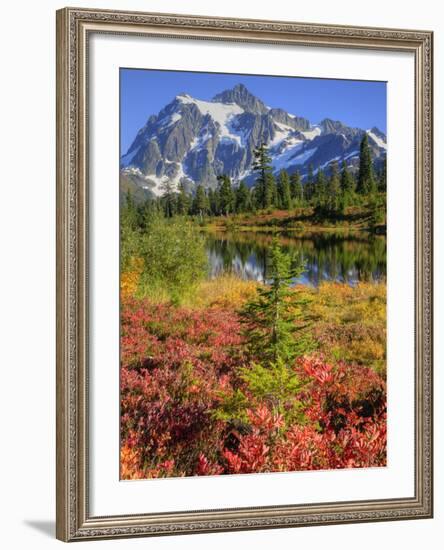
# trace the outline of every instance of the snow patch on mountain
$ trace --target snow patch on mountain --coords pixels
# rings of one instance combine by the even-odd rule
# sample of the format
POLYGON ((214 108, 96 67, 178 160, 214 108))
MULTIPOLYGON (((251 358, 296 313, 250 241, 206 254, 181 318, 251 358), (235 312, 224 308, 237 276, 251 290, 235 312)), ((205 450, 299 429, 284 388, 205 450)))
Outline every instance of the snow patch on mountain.
POLYGON ((321 128, 318 126, 313 126, 310 130, 304 131, 301 132, 307 140, 311 140, 320 135, 321 133, 321 128))
MULTIPOLYGON (((168 183, 172 183, 170 178, 165 175, 159 177, 154 174, 148 174, 145 179, 153 182, 155 185, 154 187, 150 187, 150 190, 158 197, 163 195, 165 190, 165 185, 168 183)), ((175 188, 174 184, 173 185, 175 188)))
POLYGON ((358 150, 354 150, 343 157, 343 160, 346 160, 352 158, 357 157, 359 156, 359 152, 358 150))
POLYGON ((182 118, 181 114, 176 112, 165 117, 158 122, 159 126, 163 129, 167 128, 167 127, 171 126, 177 122, 182 118))
POLYGON ((193 181, 185 172, 182 161, 181 163, 175 163, 177 170, 175 177, 170 177, 166 175, 158 176, 155 174, 144 174, 139 168, 132 166, 124 168, 122 173, 135 176, 145 183, 141 185, 144 189, 149 190, 158 197, 163 196, 165 189, 165 185, 168 183, 174 191, 179 190, 179 185, 182 179, 186 179, 193 181))
POLYGON ((278 131, 275 132, 275 135, 273 139, 269 142, 268 146, 271 148, 275 147, 279 144, 291 134, 294 130, 289 126, 275 121, 274 124, 278 127, 278 131))
POLYGON ((296 156, 291 158, 291 163, 299 165, 299 164, 303 164, 310 158, 314 155, 317 150, 317 146, 307 150, 296 156))
POLYGON ((184 104, 195 104, 203 115, 209 115, 219 126, 221 139, 228 139, 237 142, 240 146, 242 145, 240 136, 231 132, 229 123, 232 118, 243 113, 244 111, 240 106, 234 103, 227 104, 223 103, 205 101, 196 99, 188 95, 181 95, 176 98, 184 104))
POLYGON ((378 136, 374 134, 371 130, 367 130, 367 133, 370 138, 380 147, 386 149, 387 149, 387 145, 385 141, 378 136))
POLYGON ((190 144, 190 151, 196 149, 198 150, 203 148, 206 142, 213 137, 213 133, 209 132, 208 128, 205 128, 198 136, 194 138, 190 144))
POLYGON ((303 147, 304 143, 303 140, 296 144, 296 145, 285 150, 279 155, 275 156, 272 160, 273 171, 279 171, 287 168, 293 165, 300 165, 307 161, 316 151, 318 149, 316 147, 297 153, 303 147))
POLYGON ((251 133, 251 129, 247 128, 243 128, 241 127, 237 118, 233 116, 227 123, 227 127, 231 135, 237 136, 236 141, 245 149, 248 145, 248 139, 251 133))

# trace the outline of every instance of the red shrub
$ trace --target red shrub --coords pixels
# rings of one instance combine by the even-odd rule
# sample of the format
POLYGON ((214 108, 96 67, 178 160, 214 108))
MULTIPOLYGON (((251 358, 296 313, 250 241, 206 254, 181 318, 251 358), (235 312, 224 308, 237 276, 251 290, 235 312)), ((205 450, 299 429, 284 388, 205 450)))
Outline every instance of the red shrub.
POLYGON ((238 318, 235 312, 219 307, 202 310, 193 310, 126 298, 122 301, 121 352, 121 479, 137 479, 157 477, 322 469, 381 466, 386 465, 386 393, 384 381, 370 369, 358 365, 328 364, 319 356, 301 358, 293 367, 304 386, 296 398, 300 401, 303 420, 286 425, 284 418, 269 408, 269 404, 252 398, 244 382, 237 374, 239 367, 248 366, 238 318), (242 390, 248 399, 247 421, 238 425, 217 419, 213 413, 220 405, 220 391, 231 391, 236 388, 242 390))

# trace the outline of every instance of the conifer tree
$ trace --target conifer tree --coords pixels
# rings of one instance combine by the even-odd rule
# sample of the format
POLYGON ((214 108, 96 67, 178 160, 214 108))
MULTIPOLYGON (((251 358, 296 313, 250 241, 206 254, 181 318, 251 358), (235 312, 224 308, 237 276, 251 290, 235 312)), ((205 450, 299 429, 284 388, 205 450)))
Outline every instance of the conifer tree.
POLYGON ((291 196, 295 204, 302 205, 304 201, 304 188, 303 188, 299 171, 292 174, 290 180, 291 196))
POLYGON ((265 193, 264 208, 269 208, 278 205, 278 194, 276 182, 274 177, 272 173, 267 173, 265 177, 266 181, 265 186, 265 193))
POLYGON ((220 206, 219 195, 218 190, 215 190, 211 188, 209 188, 208 193, 208 205, 211 215, 218 216, 220 213, 220 206))
POLYGON ((220 205, 219 203, 221 213, 227 216, 234 211, 235 203, 235 196, 232 188, 231 183, 230 177, 226 175, 218 176, 219 186, 218 190, 220 205))
POLYGON ((176 200, 176 191, 174 185, 169 179, 162 183, 161 188, 162 194, 163 192, 162 198, 162 202, 164 210, 165 217, 173 217, 176 212, 177 203, 176 200))
POLYGON ((327 196, 327 179, 323 170, 319 168, 314 186, 313 201, 314 205, 317 210, 321 210, 325 208, 326 204, 327 196))
POLYGON ((236 212, 245 212, 249 210, 251 206, 250 201, 250 193, 246 183, 242 180, 237 188, 235 192, 235 208, 236 212))
POLYGON ((351 201, 353 195, 355 191, 356 185, 353 175, 349 172, 345 159, 342 164, 341 179, 341 188, 342 194, 346 197, 347 201, 351 201))
POLYGON ((245 326, 245 334, 248 340, 251 352, 265 358, 269 365, 279 362, 289 362, 299 353, 305 351, 303 347, 307 345, 306 340, 301 336, 299 341, 295 341, 295 333, 306 329, 308 318, 306 311, 307 299, 301 297, 289 288, 293 279, 299 277, 304 269, 304 264, 300 261, 294 265, 294 259, 289 255, 283 252, 276 239, 272 245, 270 252, 270 283, 258 288, 257 295, 245 305, 241 311, 241 319, 245 326))
POLYGON ((314 167, 312 163, 311 162, 308 167, 308 172, 304 191, 305 199, 310 202, 313 198, 315 191, 314 167))
POLYGON ((205 193, 205 191, 202 185, 198 185, 196 191, 195 196, 193 202, 193 208, 192 206, 193 213, 197 215, 202 219, 205 214, 207 214, 209 205, 208 202, 208 198, 205 193))
POLYGON ((333 161, 331 164, 331 174, 328 182, 327 201, 327 208, 330 213, 334 215, 339 213, 341 206, 341 189, 338 165, 337 161, 333 161))
POLYGON ((218 214, 217 210, 215 207, 215 203, 214 190, 210 187, 207 192, 208 206, 210 215, 215 216, 218 214))
POLYGON ((374 175, 370 147, 368 141, 368 136, 366 132, 362 139, 360 147, 360 159, 357 189, 358 193, 365 194, 373 193, 376 189, 376 183, 374 175))
POLYGON ((186 191, 186 189, 183 183, 180 183, 179 188, 179 193, 177 199, 177 213, 180 215, 188 215, 191 205, 191 198, 186 191))
POLYGON ((121 221, 122 225, 132 230, 136 229, 138 225, 138 214, 136 206, 131 192, 128 190, 126 194, 125 201, 121 214, 121 221))
POLYGON ((386 192, 387 188, 387 161, 386 157, 385 157, 382 163, 381 169, 379 174, 378 183, 378 190, 382 192, 386 192))
POLYGON ((254 150, 254 161, 251 169, 258 174, 257 175, 255 186, 255 193, 256 203, 259 208, 265 208, 273 204, 273 197, 274 193, 273 186, 275 187, 272 171, 271 158, 264 142, 254 150))
POLYGON ((290 179, 288 173, 284 170, 282 170, 279 175, 278 180, 277 188, 278 192, 278 206, 283 209, 287 210, 291 208, 291 198, 290 179))
POLYGON ((146 230, 149 226, 153 219, 157 217, 161 214, 163 215, 163 211, 159 211, 159 201, 154 199, 147 199, 142 206, 140 210, 140 217, 139 224, 142 230, 146 230))

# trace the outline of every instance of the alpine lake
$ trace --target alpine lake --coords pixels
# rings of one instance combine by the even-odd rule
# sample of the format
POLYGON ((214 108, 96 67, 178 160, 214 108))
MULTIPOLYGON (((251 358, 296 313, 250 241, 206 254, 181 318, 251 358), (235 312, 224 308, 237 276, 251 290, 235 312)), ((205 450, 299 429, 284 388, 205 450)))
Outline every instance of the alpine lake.
POLYGON ((230 274, 245 280, 269 281, 269 251, 274 239, 277 239, 282 249, 297 261, 302 260, 304 269, 300 276, 294 279, 294 284, 302 284, 316 287, 324 281, 347 283, 353 286, 360 282, 386 282, 386 236, 360 232, 339 233, 323 232, 313 233, 281 232, 273 234, 256 232, 243 231, 234 233, 226 232, 206 234, 206 247, 209 263, 208 277, 215 278, 225 274, 230 274))

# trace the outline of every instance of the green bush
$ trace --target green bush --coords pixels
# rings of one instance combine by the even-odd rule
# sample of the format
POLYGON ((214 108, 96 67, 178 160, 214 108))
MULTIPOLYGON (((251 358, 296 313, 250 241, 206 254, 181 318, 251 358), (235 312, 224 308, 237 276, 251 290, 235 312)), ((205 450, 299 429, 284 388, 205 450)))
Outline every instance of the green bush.
POLYGON ((204 240, 200 233, 190 222, 183 218, 177 217, 169 219, 158 216, 151 219, 145 229, 134 230, 122 223, 121 238, 122 271, 131 257, 139 257, 143 263, 138 292, 139 296, 147 296, 154 297, 165 293, 173 303, 180 303, 184 297, 189 295, 197 283, 205 276, 208 266, 208 262, 204 245, 204 240))

